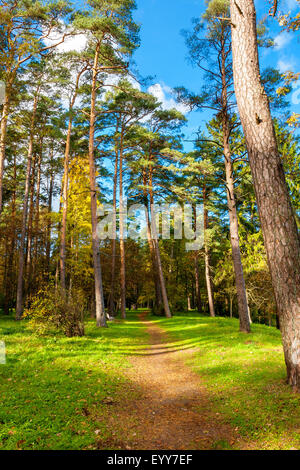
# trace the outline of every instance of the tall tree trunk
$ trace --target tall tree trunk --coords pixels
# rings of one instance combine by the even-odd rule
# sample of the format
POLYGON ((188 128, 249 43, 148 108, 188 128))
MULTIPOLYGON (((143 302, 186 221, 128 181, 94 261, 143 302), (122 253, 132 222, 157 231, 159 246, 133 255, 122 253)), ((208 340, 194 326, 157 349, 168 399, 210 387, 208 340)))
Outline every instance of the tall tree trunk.
POLYGON ((253 0, 231 0, 232 42, 234 85, 238 107, 247 147, 263 235, 280 322, 287 373, 288 382, 300 392, 300 240, 287 186, 282 163, 279 154, 267 96, 261 82, 258 54, 256 23, 256 14, 253 0))
POLYGON ((152 237, 156 259, 158 271, 158 276, 160 281, 160 285, 165 315, 168 319, 172 317, 170 310, 165 282, 162 266, 160 253, 158 239, 156 231, 155 215, 154 210, 154 203, 152 187, 152 175, 150 170, 149 186, 150 188, 150 209, 151 219, 152 237))
MULTIPOLYGON (((152 269, 153 279, 155 290, 155 314, 159 315, 163 314, 163 302, 158 271, 157 259, 155 251, 154 240, 152 239, 151 228, 151 220, 148 208, 146 214, 146 219, 147 237, 150 253, 152 264, 152 269)), ((148 206, 148 201, 147 204, 148 206)))
POLYGON ((238 311, 240 323, 240 331, 250 333, 250 324, 249 319, 247 298, 241 257, 238 228, 238 218, 234 191, 233 168, 229 146, 227 142, 227 137, 224 138, 224 151, 225 163, 226 183, 227 201, 229 214, 230 230, 230 238, 232 255, 235 278, 235 282, 237 294, 238 307, 238 311))
POLYGON ((147 185, 147 178, 146 171, 143 172, 144 198, 146 206, 146 220, 147 238, 152 264, 152 269, 153 279, 155 290, 155 299, 154 310, 157 315, 163 314, 163 302, 158 273, 158 269, 155 251, 154 244, 152 239, 151 228, 151 218, 149 212, 149 207, 147 185))
POLYGON ((31 260, 32 248, 32 236, 33 226, 34 204, 35 178, 36 160, 36 153, 34 153, 32 159, 32 163, 30 183, 30 195, 29 210, 28 219, 27 242, 26 251, 25 264, 26 268, 27 288, 28 289, 30 288, 31 280, 31 270, 32 264, 31 260))
POLYGON ((62 218, 60 234, 60 254, 59 258, 60 270, 60 283, 62 291, 64 296, 66 295, 66 266, 65 268, 66 260, 66 241, 67 221, 68 199, 69 166, 70 147, 72 124, 72 111, 73 110, 69 109, 69 119, 65 150, 64 159, 63 189, 62 194, 62 218))
POLYGON ((9 315, 9 310, 11 306, 13 290, 12 287, 14 284, 14 255, 16 240, 16 198, 17 180, 16 157, 16 151, 14 151, 14 161, 13 180, 14 182, 12 198, 12 204, 11 227, 11 237, 9 246, 8 257, 8 263, 6 281, 4 290, 5 294, 4 305, 4 313, 9 315))
POLYGON ((34 134, 35 120, 37 107, 38 97, 38 92, 34 98, 33 108, 31 120, 30 133, 28 152, 26 175, 25 186, 23 209, 22 220, 22 224, 20 244, 18 279, 17 282, 17 289, 16 312, 16 319, 20 320, 22 316, 23 304, 23 281, 24 259, 24 253, 26 230, 27 216, 28 208, 29 188, 31 171, 32 159, 33 148, 34 134))
POLYGON ((40 208, 40 195, 41 173, 42 151, 42 145, 41 148, 41 152, 39 155, 38 160, 37 177, 36 198, 35 213, 35 217, 34 230, 35 234, 33 260, 33 280, 35 277, 37 266, 38 253, 39 239, 39 230, 40 208))
POLYGON ((202 307, 201 294, 200 287, 199 268, 199 252, 197 251, 195 251, 194 258, 194 265, 195 281, 196 301, 196 303, 197 311, 201 313, 202 311, 202 307))
POLYGON ((121 132, 120 145, 120 149, 119 178, 119 219, 120 241, 120 252, 121 270, 120 274, 121 286, 120 284, 121 292, 121 316, 124 320, 126 317, 126 296, 125 259, 125 253, 124 230, 124 218, 123 195, 123 134, 124 132, 122 128, 121 132))
POLYGON ((112 249, 111 272, 111 285, 108 306, 108 312, 111 317, 115 314, 115 282, 116 260, 116 206, 117 186, 118 164, 119 158, 118 149, 116 144, 115 151, 115 166, 114 170, 113 191, 113 226, 112 249))
POLYGON ((249 298, 247 290, 246 291, 247 304, 248 310, 248 314, 250 326, 252 324, 251 311, 249 305, 249 298))
MULTIPOLYGON (((199 267, 199 252, 197 249, 194 254, 194 270, 195 280, 196 300, 196 305, 198 312, 202 313, 202 305, 200 288, 199 267)), ((196 226, 197 222, 196 217, 197 219, 196 208, 194 204, 193 206, 194 227, 195 232, 196 230, 196 226)))
POLYGON ((60 237, 60 282, 63 295, 65 295, 66 291, 66 242, 67 223, 68 201, 69 168, 70 151, 71 143, 71 137, 73 118, 73 110, 77 96, 78 92, 80 78, 85 69, 84 67, 77 75, 76 79, 74 92, 69 104, 69 117, 68 128, 65 147, 64 160, 63 190, 62 191, 62 203, 63 209, 61 226, 60 237))
POLYGON ((3 180, 4 166, 6 150, 7 123, 8 119, 9 109, 9 92, 6 88, 5 100, 4 100, 2 113, 0 131, 1 132, 0 139, 0 214, 2 213, 2 209, 3 203, 2 199, 3 197, 3 180))
POLYGON ((208 298, 209 312, 211 317, 215 317, 214 300, 212 282, 211 276, 210 257, 210 251, 209 246, 207 240, 207 236, 206 232, 209 227, 208 220, 207 199, 207 195, 206 188, 204 185, 203 190, 203 195, 204 217, 204 246, 205 268, 205 275, 207 292, 208 298))
MULTIPOLYGON (((70 269, 69 276, 69 291, 68 295, 71 300, 72 296, 73 282, 72 264, 70 269)), ((74 259, 73 249, 74 247, 74 242, 73 233, 70 238, 70 247, 71 259, 74 259)), ((75 263, 77 263, 78 262, 77 249, 76 250, 75 263)))
MULTIPOLYGON (((51 231, 52 223, 51 219, 52 205, 53 194, 54 178, 54 173, 51 165, 50 174, 49 192, 48 199, 48 214, 46 240, 46 272, 48 277, 49 277, 50 271, 50 261, 51 241, 51 231)), ((52 147, 50 158, 50 164, 52 164, 54 151, 52 147)))
POLYGON ((100 45, 99 42, 96 47, 93 69, 92 80, 91 101, 90 118, 89 141, 89 177, 90 181, 91 203, 92 238, 93 263, 94 269, 95 290, 96 318, 97 326, 107 327, 105 313, 103 291, 101 267, 100 250, 100 242, 97 230, 97 194, 96 173, 94 155, 94 142, 96 113, 96 97, 97 81, 100 45))
POLYGON ((230 305, 230 318, 234 317, 233 316, 233 296, 231 293, 229 301, 230 305))
POLYGON ((248 333, 251 331, 249 319, 247 298, 241 257, 238 228, 238 220, 234 187, 233 168, 230 144, 230 120, 228 110, 228 97, 227 82, 228 80, 226 68, 226 59, 225 46, 223 41, 221 51, 221 68, 222 90, 222 121, 223 147, 225 163, 226 185, 227 201, 229 213, 230 231, 230 238, 234 271, 238 305, 238 311, 240 323, 240 331, 248 333))

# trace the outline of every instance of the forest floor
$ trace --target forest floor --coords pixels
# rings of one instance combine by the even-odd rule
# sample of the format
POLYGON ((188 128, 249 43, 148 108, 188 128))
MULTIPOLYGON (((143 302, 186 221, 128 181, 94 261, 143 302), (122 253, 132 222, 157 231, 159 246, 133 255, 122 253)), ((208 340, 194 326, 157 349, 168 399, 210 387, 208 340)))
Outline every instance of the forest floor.
POLYGON ((128 312, 128 319, 111 322, 108 329, 96 329, 94 320, 89 319, 86 324, 86 335, 81 338, 66 338, 58 334, 52 334, 42 337, 34 335, 27 321, 17 322, 11 317, 0 317, 0 339, 5 341, 7 362, 0 365, 0 449, 249 449, 300 449, 300 398, 285 382, 285 370, 280 335, 276 329, 261 325, 252 325, 253 332, 249 335, 239 333, 237 319, 205 317, 193 312, 178 314, 171 319, 159 318, 140 312, 128 312))

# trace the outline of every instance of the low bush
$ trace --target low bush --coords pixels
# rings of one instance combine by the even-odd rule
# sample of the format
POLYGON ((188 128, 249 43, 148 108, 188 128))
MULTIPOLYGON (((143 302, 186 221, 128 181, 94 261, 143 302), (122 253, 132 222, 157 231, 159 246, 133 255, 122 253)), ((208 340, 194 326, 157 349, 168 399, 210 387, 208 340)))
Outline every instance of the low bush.
POLYGON ((52 286, 47 288, 40 290, 31 302, 30 307, 25 310, 24 316, 29 319, 30 325, 37 334, 45 334, 57 331, 64 333, 67 337, 80 336, 84 336, 84 318, 85 304, 82 295, 78 292, 73 292, 69 295, 64 295, 61 290, 52 286))

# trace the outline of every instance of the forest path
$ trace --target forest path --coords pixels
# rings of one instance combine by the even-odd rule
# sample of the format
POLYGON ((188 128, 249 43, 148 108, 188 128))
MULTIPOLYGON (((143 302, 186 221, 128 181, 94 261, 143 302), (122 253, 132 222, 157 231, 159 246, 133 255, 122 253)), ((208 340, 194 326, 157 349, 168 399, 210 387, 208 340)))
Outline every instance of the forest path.
POLYGON ((139 355, 129 358, 133 367, 126 369, 126 376, 132 385, 131 396, 127 392, 127 398, 111 408, 112 413, 108 414, 108 427, 114 430, 115 438, 105 444, 114 449, 162 450, 161 449, 179 450, 231 448, 239 448, 239 435, 223 420, 221 415, 214 410, 206 390, 198 374, 192 371, 185 363, 187 356, 193 353, 194 349, 181 350, 177 347, 170 347, 170 341, 164 331, 152 322, 147 320, 147 313, 140 314, 140 320, 144 322, 149 334, 149 347, 139 355), (138 390, 139 394, 133 393, 138 390))

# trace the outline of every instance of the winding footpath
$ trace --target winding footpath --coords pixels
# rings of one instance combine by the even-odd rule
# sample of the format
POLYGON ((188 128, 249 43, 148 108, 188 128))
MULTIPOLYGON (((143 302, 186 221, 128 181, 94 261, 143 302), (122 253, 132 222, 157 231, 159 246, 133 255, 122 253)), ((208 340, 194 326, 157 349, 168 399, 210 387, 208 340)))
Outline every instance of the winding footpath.
POLYGON ((194 349, 179 350, 170 346, 167 335, 163 330, 147 319, 147 313, 140 315, 149 335, 149 346, 138 355, 130 357, 130 362, 134 365, 126 370, 126 376, 132 387, 127 393, 127 398, 120 403, 113 404, 107 417, 107 428, 113 430, 113 437, 106 444, 110 449, 165 450, 178 450, 236 448, 241 448, 242 444, 236 432, 222 418, 213 408, 207 391, 201 381, 200 377, 185 364, 188 355, 192 354, 194 349))

